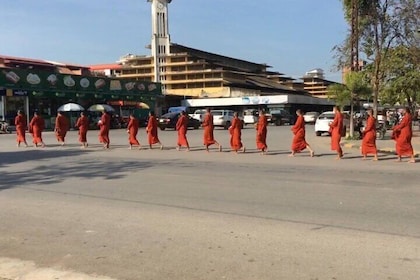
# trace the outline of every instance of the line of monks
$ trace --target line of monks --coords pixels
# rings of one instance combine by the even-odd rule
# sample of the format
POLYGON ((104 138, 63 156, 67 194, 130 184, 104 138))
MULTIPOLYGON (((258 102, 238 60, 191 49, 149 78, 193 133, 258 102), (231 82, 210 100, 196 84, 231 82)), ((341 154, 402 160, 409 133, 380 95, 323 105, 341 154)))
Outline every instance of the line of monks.
MULTIPOLYGON (((410 157, 409 163, 415 163, 413 148, 411 144, 412 132, 412 117, 409 108, 404 108, 404 116, 401 122, 393 128, 393 138, 396 142, 396 151, 399 162, 404 155, 410 157)), ((291 130, 294 135, 291 147, 290 157, 308 148, 310 156, 314 157, 314 151, 305 139, 305 124, 302 110, 296 110, 297 119, 291 130)), ((364 160, 370 154, 374 155, 373 160, 378 160, 376 144, 376 121, 372 110, 368 110, 368 119, 364 130, 361 151, 364 160)), ((335 119, 330 123, 331 145, 331 150, 336 151, 337 155, 336 159, 340 159, 344 156, 340 143, 342 138, 345 134, 343 123, 343 115, 338 106, 334 107, 335 119)), ((236 111, 229 129, 231 150, 235 152, 247 151, 241 140, 242 123, 236 111)), ((202 123, 204 131, 203 143, 207 152, 211 145, 217 145, 220 152, 223 146, 214 138, 213 116, 208 108, 202 123)), ((256 125, 256 145, 263 155, 267 153, 267 120, 264 112, 260 111, 258 121, 256 125)), ((187 138, 188 120, 187 112, 182 112, 176 123, 176 129, 178 133, 177 150, 181 150, 184 146, 188 152, 190 148, 187 138)), ((29 131, 32 135, 34 145, 44 147, 45 145, 42 139, 42 132, 46 126, 44 121, 36 111, 29 125, 29 131)), ((99 129, 99 142, 103 144, 103 149, 107 149, 111 146, 109 134, 111 121, 111 116, 104 111, 98 123, 99 129)), ((148 143, 151 150, 155 144, 160 144, 160 150, 164 147, 158 137, 158 123, 154 113, 150 111, 146 132, 148 136, 148 143)), ((60 111, 56 117, 55 132, 58 142, 64 145, 66 133, 70 128, 70 122, 60 111)), ((131 114, 127 129, 129 148, 137 146, 140 150, 141 146, 137 138, 139 127, 139 120, 131 114)), ((88 147, 87 136, 89 120, 83 111, 75 124, 79 131, 79 141, 84 149, 88 147)), ((28 146, 25 135, 26 127, 26 119, 22 111, 18 111, 15 121, 17 136, 17 147, 22 143, 28 146)))

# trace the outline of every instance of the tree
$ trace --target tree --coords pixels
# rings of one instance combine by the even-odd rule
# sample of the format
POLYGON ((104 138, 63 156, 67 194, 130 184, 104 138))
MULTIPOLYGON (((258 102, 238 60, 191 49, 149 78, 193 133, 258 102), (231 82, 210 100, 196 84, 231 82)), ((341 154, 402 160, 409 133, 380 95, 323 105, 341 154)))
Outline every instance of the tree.
POLYGON ((372 92, 371 88, 366 78, 366 73, 362 71, 360 72, 350 72, 346 74, 344 78, 346 84, 334 84, 328 87, 328 97, 334 99, 337 105, 342 107, 350 104, 351 107, 350 112, 351 117, 350 120, 350 137, 353 137, 354 127, 354 123, 353 119, 354 113, 354 104, 355 100, 363 98, 368 98, 371 96, 372 92))
MULTIPOLYGON (((368 70, 373 89, 373 97, 375 115, 377 112, 379 94, 389 80, 386 76, 390 73, 387 69, 386 60, 390 54, 390 50, 402 45, 412 46, 419 42, 415 38, 416 32, 418 28, 420 19, 420 0, 343 0, 343 5, 345 18, 349 21, 351 14, 353 1, 358 1, 358 29, 360 49, 369 64, 368 70)), ((337 53, 339 67, 349 66, 350 50, 350 33, 342 45, 334 48, 337 53)))

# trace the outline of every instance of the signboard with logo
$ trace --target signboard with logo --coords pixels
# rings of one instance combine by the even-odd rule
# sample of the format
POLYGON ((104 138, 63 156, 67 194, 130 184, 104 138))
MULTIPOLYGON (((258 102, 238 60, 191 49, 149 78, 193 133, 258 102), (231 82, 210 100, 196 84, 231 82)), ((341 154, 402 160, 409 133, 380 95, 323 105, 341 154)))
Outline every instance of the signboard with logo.
POLYGON ((100 93, 122 95, 139 95, 141 94, 156 95, 161 95, 161 85, 157 83, 120 79, 105 77, 85 76, 61 74, 44 71, 29 69, 7 68, 0 68, 0 87, 17 90, 56 92, 89 93, 94 94, 100 93))

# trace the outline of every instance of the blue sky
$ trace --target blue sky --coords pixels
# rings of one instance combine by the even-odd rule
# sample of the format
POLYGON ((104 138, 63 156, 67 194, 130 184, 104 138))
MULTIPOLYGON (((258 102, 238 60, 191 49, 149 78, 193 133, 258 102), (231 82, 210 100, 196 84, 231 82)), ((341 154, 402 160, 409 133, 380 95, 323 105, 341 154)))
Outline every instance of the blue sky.
MULTIPOLYGON (((335 62, 332 50, 333 46, 343 41, 348 27, 343 18, 341 0, 262 0, 256 1, 246 0, 173 0, 169 6, 170 33, 172 42, 207 51, 272 66, 272 70, 297 78, 301 77, 305 72, 315 68, 323 68, 328 79, 340 81, 341 74, 333 70, 335 62)), ((1 0, 0 13, 2 17, 0 24, 1 37, 0 46, 0 54, 81 64, 85 65, 115 62, 125 53, 147 54, 151 52, 144 47, 150 43, 151 34, 150 3, 144 0, 1 0)))

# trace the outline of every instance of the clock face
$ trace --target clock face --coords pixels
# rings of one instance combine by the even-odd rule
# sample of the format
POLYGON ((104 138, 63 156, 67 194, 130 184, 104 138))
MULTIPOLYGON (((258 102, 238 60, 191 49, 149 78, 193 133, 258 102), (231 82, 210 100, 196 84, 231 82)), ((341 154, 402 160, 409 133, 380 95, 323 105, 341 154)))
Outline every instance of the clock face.
POLYGON ((163 9, 164 7, 165 6, 161 3, 158 3, 157 7, 160 9, 163 9))

